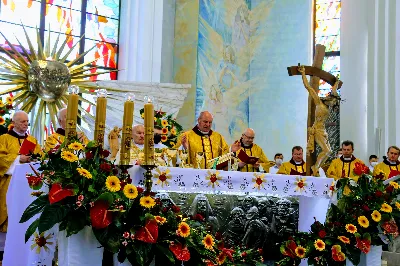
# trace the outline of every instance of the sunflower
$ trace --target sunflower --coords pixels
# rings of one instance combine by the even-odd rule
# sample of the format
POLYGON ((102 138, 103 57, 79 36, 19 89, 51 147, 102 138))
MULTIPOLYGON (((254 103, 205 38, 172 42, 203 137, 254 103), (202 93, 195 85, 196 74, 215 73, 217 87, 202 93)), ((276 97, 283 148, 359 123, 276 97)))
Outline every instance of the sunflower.
POLYGON ((380 210, 387 213, 391 213, 392 211, 392 207, 386 203, 383 203, 380 210))
POLYGON ((78 173, 82 176, 87 178, 88 179, 92 179, 92 177, 91 173, 87 170, 83 168, 77 168, 78 173))
POLYGON ((321 251, 325 250, 325 245, 324 241, 323 241, 320 239, 316 240, 315 239, 314 245, 315 249, 319 251, 321 251))
POLYGON ((162 120, 161 123, 162 127, 164 128, 168 126, 169 124, 167 120, 162 120))
POLYGON ((5 120, 1 115, 0 117, 0 125, 1 125, 5 124, 5 120))
POLYGON ((178 226, 177 232, 178 236, 184 237, 185 238, 189 236, 190 234, 190 226, 185 222, 181 222, 178 226))
POLYGON ((168 132, 168 128, 162 128, 162 134, 167 134, 168 132))
POLYGON ((353 234, 357 232, 357 227, 355 225, 351 224, 346 224, 345 228, 347 232, 348 232, 353 234))
POLYGON ((135 186, 131 184, 127 184, 127 186, 126 184, 123 190, 124 195, 129 199, 135 199, 138 195, 138 191, 136 187, 137 186, 135 186))
POLYGON ((219 265, 223 265, 226 259, 226 254, 223 252, 221 252, 217 257, 217 264, 219 265))
POLYGON ((350 244, 350 239, 345 236, 339 236, 338 239, 345 244, 350 244))
POLYGON ((359 225, 365 228, 367 228, 369 225, 369 220, 364 216, 360 216, 359 215, 358 220, 359 225))
POLYGON ((166 142, 168 139, 166 135, 162 135, 161 140, 162 142, 166 142))
POLYGON ((10 96, 6 98, 6 101, 8 105, 12 105, 13 103, 13 97, 10 97, 10 96))
POLYGON ((372 219, 376 222, 379 222, 381 219, 381 215, 379 211, 375 210, 374 210, 371 215, 372 219))
POLYGON ((213 237, 209 234, 207 234, 202 241, 203 244, 206 249, 213 250, 214 242, 214 241, 213 237))
POLYGON ((76 155, 69 151, 62 151, 61 154, 61 158, 69 162, 74 162, 78 160, 78 157, 76 155))
POLYGON ((111 192, 116 192, 120 191, 121 187, 119 178, 115 176, 108 176, 106 180, 106 185, 107 189, 111 192))
POLYGON ((83 145, 81 143, 77 142, 74 142, 70 144, 69 143, 68 148, 73 150, 78 151, 83 149, 83 145))
POLYGON ((175 128, 172 128, 170 131, 170 132, 172 135, 176 135, 176 131, 175 128))
POLYGON ((396 182, 391 181, 389 184, 391 186, 395 189, 399 189, 399 184, 396 182))
POLYGON ((154 217, 158 224, 162 225, 168 220, 165 218, 160 216, 156 216, 154 217))
POLYGON ((154 199, 150 196, 144 196, 140 198, 140 205, 146 208, 150 208, 149 209, 155 206, 156 203, 154 199))
POLYGON ((396 202, 395 205, 398 210, 400 210, 400 202, 396 202))
POLYGON ((296 255, 300 258, 304 258, 306 253, 306 249, 303 247, 299 245, 295 250, 296 255))
POLYGON ((4 104, 2 100, 0 98, 0 108, 4 107, 4 104))

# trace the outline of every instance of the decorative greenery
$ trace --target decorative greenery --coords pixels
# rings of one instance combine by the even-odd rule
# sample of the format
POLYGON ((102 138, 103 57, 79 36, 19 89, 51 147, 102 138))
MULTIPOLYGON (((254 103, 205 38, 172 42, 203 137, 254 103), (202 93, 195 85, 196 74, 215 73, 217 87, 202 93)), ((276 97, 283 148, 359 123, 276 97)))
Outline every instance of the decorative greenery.
POLYGON ((346 257, 355 265, 359 264, 361 252, 367 254, 370 250, 371 245, 382 245, 398 235, 398 228, 395 221, 400 215, 400 202, 397 201, 397 197, 400 193, 399 184, 393 181, 385 181, 379 176, 374 177, 370 175, 369 167, 357 162, 354 173, 358 176, 354 179, 346 178, 339 179, 336 184, 332 186, 332 190, 337 189, 338 200, 336 205, 332 204, 328 212, 326 222, 322 224, 316 220, 308 233, 298 233, 281 245, 281 253, 285 256, 277 265, 297 265, 302 258, 308 258, 308 265, 345 265, 346 257))
MULTIPOLYGON (((177 206, 164 204, 157 198, 153 192, 146 192, 141 188, 131 184, 132 181, 126 169, 118 169, 113 163, 106 159, 109 153, 91 142, 85 147, 76 140, 51 150, 41 161, 40 172, 27 175, 28 183, 32 189, 39 190, 44 184, 49 186, 49 193, 38 191, 31 193, 38 198, 30 204, 23 214, 20 223, 25 222, 37 214, 41 215, 29 227, 25 235, 26 242, 34 233, 43 236, 45 231, 51 229, 55 224, 59 224, 59 230, 66 230, 67 237, 79 232, 86 226, 91 226, 94 234, 101 245, 112 253, 118 253, 118 258, 121 262, 127 260, 133 265, 147 265, 153 260, 162 261, 162 265, 175 265, 182 261, 187 261, 191 265, 255 265, 262 261, 261 250, 255 250, 239 247, 225 247, 221 237, 212 233, 203 217, 199 214, 194 217, 185 217, 177 206)), ((46 241, 36 235, 34 242, 40 242, 37 248, 45 247, 46 241)))
MULTIPOLYGON (((162 129, 162 136, 161 140, 163 144, 171 148, 176 144, 178 137, 182 131, 182 126, 176 121, 177 120, 172 118, 172 114, 168 115, 160 109, 159 111, 155 110, 154 113, 154 126, 156 126, 162 129)), ((141 117, 144 118, 144 110, 143 107, 140 111, 141 117)))
POLYGON ((11 111, 13 108, 13 97, 11 96, 7 96, 5 103, 0 97, 0 135, 6 134, 12 125, 11 112, 11 111))

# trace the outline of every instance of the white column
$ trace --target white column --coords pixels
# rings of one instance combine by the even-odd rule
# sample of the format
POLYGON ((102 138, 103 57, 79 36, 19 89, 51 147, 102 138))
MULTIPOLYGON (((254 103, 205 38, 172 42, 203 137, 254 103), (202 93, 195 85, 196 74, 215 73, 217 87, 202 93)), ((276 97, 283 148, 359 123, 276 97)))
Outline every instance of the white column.
POLYGON ((160 82, 161 60, 162 38, 163 4, 163 0, 123 0, 121 3, 121 14, 119 43, 120 43, 118 68, 121 70, 118 75, 118 79, 124 81, 160 82))

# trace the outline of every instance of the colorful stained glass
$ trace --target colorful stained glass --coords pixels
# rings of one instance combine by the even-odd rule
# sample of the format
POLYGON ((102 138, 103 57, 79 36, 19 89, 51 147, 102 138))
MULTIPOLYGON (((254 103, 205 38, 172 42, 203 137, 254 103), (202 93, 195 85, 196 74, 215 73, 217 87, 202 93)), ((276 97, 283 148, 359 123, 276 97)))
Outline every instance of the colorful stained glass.
MULTIPOLYGON (((28 8, 27 1, 8 1, 4 2, 4 0, 1 4, 0 13, 0 20, 14 23, 19 24, 23 23, 25 26, 39 27, 40 23, 40 10, 41 6, 40 2, 33 1, 28 8), (38 16, 32 16, 33 13, 38 14, 38 16)), ((2 31, 5 28, 1 28, 2 31)))
POLYGON ((72 31, 72 35, 77 36, 81 35, 80 31, 81 19, 81 12, 79 11, 72 10, 68 8, 61 7, 53 5, 47 5, 47 11, 45 29, 49 30, 56 31, 60 31, 63 33, 68 33, 72 31))
POLYGON ((86 32, 85 37, 90 39, 109 42, 112 43, 117 43, 118 39, 118 35, 119 21, 114 19, 104 17, 87 13, 86 20, 86 32))
POLYGON ((103 42, 99 42, 90 40, 86 40, 85 45, 85 49, 89 49, 94 46, 97 46, 89 52, 85 58, 85 62, 87 62, 91 61, 96 58, 98 58, 98 59, 95 63, 95 65, 101 67, 116 68, 117 64, 118 47, 117 45, 103 42))
POLYGON ((100 15, 108 18, 119 19, 119 11, 120 5, 119 0, 88 0, 87 3, 87 12, 96 15, 100 15))
MULTIPOLYGON (((68 40, 67 45, 64 49, 63 53, 61 54, 61 58, 65 56, 70 50, 70 47, 72 47, 78 42, 80 38, 75 36, 67 36, 66 34, 62 33, 61 32, 59 39, 57 47, 57 51, 58 50, 66 39, 67 38, 68 40)), ((79 53, 79 44, 74 47, 74 48, 68 56, 66 60, 70 61, 76 58, 79 53)), ((57 40, 59 33, 57 32, 51 32, 50 37, 51 48, 53 48, 57 40)), ((45 43, 47 43, 48 37, 48 31, 46 31, 45 34, 45 43)))
POLYGON ((315 36, 323 36, 338 35, 340 32, 340 19, 330 19, 328 20, 319 20, 314 23, 316 23, 315 36))
POLYGON ((81 10, 82 2, 82 0, 46 0, 47 3, 50 4, 73 9, 78 10, 78 11, 81 10))
POLYGON ((336 72, 340 71, 340 56, 332 56, 328 57, 325 57, 323 62, 322 69, 330 73, 336 72))
POLYGON ((320 36, 315 38, 315 43, 324 45, 326 48, 325 52, 335 51, 339 51, 340 49, 340 35, 332 35, 330 36, 320 36))
MULTIPOLYGON (((21 25, 12 24, 5 22, 0 22, 0 25, 1 31, 4 35, 13 45, 17 45, 18 48, 19 44, 17 41, 17 37, 21 44, 22 46, 26 48, 28 47, 28 44, 26 40, 25 34, 21 25)), ((25 28, 29 37, 32 42, 36 42, 37 38, 36 29, 31 27, 26 26, 25 28)), ((7 47, 6 42, 3 36, 1 34, 0 37, 0 43, 3 47, 7 47)), ((22 50, 19 51, 22 52, 22 50)))
POLYGON ((340 18, 341 2, 339 1, 335 1, 333 2, 317 3, 316 6, 316 18, 317 22, 319 20, 336 19, 340 18))

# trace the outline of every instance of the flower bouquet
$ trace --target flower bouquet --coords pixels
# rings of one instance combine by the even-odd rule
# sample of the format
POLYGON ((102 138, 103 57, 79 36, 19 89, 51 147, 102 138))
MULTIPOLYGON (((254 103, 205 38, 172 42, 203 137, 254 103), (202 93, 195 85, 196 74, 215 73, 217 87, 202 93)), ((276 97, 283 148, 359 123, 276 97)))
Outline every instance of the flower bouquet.
POLYGON ((326 222, 322 224, 316 220, 308 233, 298 233, 289 240, 281 244, 281 252, 284 257, 278 265, 292 265, 300 263, 300 259, 307 258, 309 265, 345 265, 346 257, 356 266, 360 261, 361 253, 367 254, 370 250, 372 245, 378 246, 388 242, 398 235, 398 228, 394 218, 400 216, 400 204, 397 200, 400 191, 398 182, 385 182, 381 178, 371 176, 368 166, 357 163, 354 170, 357 178, 345 178, 339 179, 334 187, 337 189, 338 199, 337 205, 332 204, 328 210, 326 222))
POLYGON ((8 96, 6 99, 6 103, 5 101, 4 103, 2 99, 0 99, 0 135, 2 135, 8 132, 12 125, 11 122, 12 122, 11 117, 11 111, 13 108, 13 98, 12 96, 8 96))

